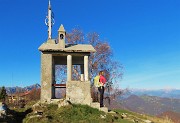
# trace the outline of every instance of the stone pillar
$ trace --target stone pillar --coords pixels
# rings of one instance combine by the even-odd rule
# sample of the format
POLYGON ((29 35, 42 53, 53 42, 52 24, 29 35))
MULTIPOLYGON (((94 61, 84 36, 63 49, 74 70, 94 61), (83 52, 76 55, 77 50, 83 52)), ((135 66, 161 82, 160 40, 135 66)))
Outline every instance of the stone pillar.
POLYGON ((68 55, 67 58, 67 81, 72 81, 72 55, 68 55))
MULTIPOLYGON (((55 79, 55 65, 54 58, 52 58, 52 84, 56 84, 55 79)), ((52 97, 50 97, 54 99, 55 97, 56 99, 55 94, 55 86, 52 86, 52 97)))
POLYGON ((84 73, 85 81, 88 81, 89 80, 89 76, 88 73, 89 75, 88 70, 88 56, 84 56, 84 73))
POLYGON ((52 54, 45 54, 41 53, 41 100, 42 102, 46 101, 50 101, 50 100, 52 97, 52 90, 53 74, 53 68, 52 70, 53 65, 52 54))
POLYGON ((81 81, 84 81, 84 65, 82 65, 80 66, 81 70, 81 81))

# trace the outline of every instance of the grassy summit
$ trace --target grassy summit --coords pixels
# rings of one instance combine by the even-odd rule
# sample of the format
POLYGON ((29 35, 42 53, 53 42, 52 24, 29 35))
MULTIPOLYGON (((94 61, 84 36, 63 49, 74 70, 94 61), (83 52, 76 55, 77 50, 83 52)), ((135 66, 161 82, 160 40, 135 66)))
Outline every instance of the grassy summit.
POLYGON ((114 122, 125 121, 122 123, 133 123, 127 120, 123 120, 116 114, 107 114, 99 110, 86 105, 74 105, 74 104, 59 108, 58 107, 58 106, 54 104, 49 104, 51 105, 46 105, 42 107, 44 108, 39 110, 43 110, 43 114, 38 116, 39 115, 35 115, 33 112, 27 115, 25 119, 22 121, 25 123, 63 123, 109 123, 114 122))

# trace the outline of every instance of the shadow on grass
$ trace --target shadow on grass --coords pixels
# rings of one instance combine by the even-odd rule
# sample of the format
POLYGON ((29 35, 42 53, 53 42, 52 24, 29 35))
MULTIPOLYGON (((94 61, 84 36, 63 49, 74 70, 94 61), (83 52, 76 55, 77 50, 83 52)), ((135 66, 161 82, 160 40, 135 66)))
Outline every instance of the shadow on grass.
POLYGON ((9 109, 7 113, 7 116, 3 118, 0 118, 0 122, 9 123, 22 123, 24 118, 26 117, 26 115, 32 112, 32 109, 30 108, 26 110, 27 111, 21 112, 13 110, 11 110, 9 109))

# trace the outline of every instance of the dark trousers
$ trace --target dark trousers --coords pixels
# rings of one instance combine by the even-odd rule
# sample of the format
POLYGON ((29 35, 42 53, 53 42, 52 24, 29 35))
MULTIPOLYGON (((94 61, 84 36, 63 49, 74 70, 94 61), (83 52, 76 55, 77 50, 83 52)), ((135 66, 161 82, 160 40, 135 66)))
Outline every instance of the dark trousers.
POLYGON ((104 86, 100 86, 99 88, 98 86, 98 90, 100 93, 100 107, 101 107, 105 106, 103 104, 104 92, 104 86))

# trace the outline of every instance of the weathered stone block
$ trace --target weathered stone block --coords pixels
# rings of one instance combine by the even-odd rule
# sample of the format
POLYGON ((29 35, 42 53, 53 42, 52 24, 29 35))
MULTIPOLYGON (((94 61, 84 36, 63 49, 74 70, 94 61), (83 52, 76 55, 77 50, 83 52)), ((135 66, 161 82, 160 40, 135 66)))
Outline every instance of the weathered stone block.
POLYGON ((78 81, 68 81, 66 84, 66 100, 68 100, 72 103, 79 104, 85 104, 89 105, 91 104, 91 100, 90 85, 90 81, 85 82, 83 81, 84 82, 78 81))

